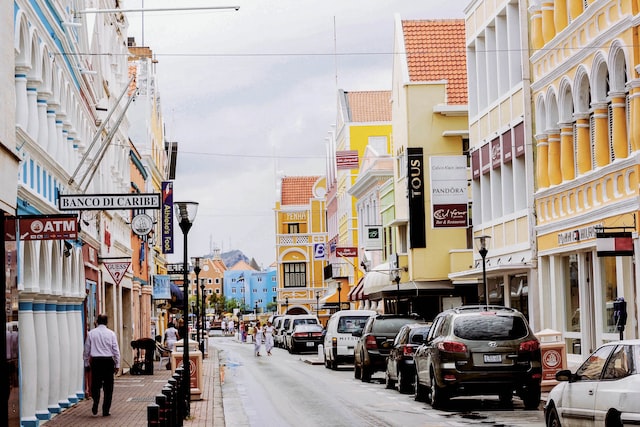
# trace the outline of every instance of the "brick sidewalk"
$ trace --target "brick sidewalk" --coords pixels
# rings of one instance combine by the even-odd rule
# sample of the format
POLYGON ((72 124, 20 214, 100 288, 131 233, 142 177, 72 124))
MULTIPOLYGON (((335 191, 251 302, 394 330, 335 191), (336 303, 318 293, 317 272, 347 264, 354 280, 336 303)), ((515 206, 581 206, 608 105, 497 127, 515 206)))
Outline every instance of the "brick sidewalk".
MULTIPOLYGON (((99 409, 98 416, 94 417, 91 413, 92 399, 83 400, 40 425, 48 427, 78 427, 103 426, 107 427, 136 426, 147 426, 147 406, 155 402, 155 396, 159 394, 171 375, 171 371, 164 369, 158 369, 159 364, 156 362, 153 375, 144 375, 134 376, 127 374, 116 377, 110 417, 102 417, 99 409)), ((218 354, 216 349, 210 347, 208 355, 203 361, 203 387, 202 400, 191 402, 191 418, 184 421, 184 426, 195 427, 214 426, 225 427, 222 403, 221 387, 219 377, 218 354)))

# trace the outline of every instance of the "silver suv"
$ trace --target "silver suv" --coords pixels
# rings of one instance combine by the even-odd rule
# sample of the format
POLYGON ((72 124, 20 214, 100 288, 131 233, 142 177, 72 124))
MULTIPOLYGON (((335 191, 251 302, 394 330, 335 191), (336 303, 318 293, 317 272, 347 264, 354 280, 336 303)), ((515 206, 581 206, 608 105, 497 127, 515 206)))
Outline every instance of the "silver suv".
POLYGON ((458 395, 498 395, 503 404, 511 403, 514 392, 523 400, 526 409, 535 409, 540 405, 542 369, 539 343, 523 314, 512 308, 482 305, 478 306, 462 306, 442 312, 435 319, 424 344, 418 347, 414 355, 416 373, 415 400, 428 400, 435 407, 445 406, 451 397, 458 395))

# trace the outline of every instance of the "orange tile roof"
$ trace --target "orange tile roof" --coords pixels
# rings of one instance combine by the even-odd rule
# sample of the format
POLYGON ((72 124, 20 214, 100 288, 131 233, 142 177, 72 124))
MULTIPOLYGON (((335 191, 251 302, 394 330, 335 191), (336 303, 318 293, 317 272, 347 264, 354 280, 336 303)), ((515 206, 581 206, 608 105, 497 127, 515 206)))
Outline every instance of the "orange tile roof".
POLYGON ((285 177, 282 179, 281 194, 281 205, 304 205, 309 203, 309 201, 313 196, 313 186, 320 177, 318 176, 299 176, 295 177, 285 177))
POLYGON ((363 91, 361 92, 346 92, 346 94, 350 116, 352 122, 391 122, 391 91, 363 91))
POLYGON ((464 20, 403 20, 402 24, 409 71, 410 82, 447 80, 447 104, 454 104, 463 105, 467 104, 467 79, 465 39, 465 25, 464 20))

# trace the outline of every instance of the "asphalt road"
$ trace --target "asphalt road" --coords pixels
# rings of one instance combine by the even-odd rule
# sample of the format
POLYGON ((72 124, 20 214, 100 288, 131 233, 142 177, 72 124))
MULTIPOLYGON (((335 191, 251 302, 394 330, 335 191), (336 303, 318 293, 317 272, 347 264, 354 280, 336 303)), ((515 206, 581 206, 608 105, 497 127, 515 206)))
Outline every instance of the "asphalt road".
POLYGON ((228 427, 255 426, 351 426, 449 426, 472 425, 495 426, 544 426, 542 410, 525 411, 519 399, 515 398, 511 407, 501 407, 496 397, 455 398, 450 410, 443 411, 434 410, 427 403, 414 401, 413 396, 401 394, 384 388, 382 373, 376 373, 369 384, 353 379, 353 368, 344 365, 337 371, 328 370, 321 364, 312 364, 307 362, 316 360, 316 354, 292 355, 281 349, 274 349, 271 356, 266 356, 264 349, 261 357, 255 357, 252 344, 240 343, 229 337, 214 337, 210 343, 223 352, 223 357, 226 361, 225 383, 222 387, 225 422, 228 427))

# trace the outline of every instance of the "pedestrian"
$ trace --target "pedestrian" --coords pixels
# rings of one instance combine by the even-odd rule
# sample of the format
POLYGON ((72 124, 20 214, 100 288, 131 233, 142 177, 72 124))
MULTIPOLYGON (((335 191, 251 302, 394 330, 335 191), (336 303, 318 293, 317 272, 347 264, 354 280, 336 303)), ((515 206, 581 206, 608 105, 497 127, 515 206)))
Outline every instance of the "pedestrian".
POLYGON ((223 335, 227 335, 227 324, 225 319, 223 318, 221 322, 221 330, 223 334, 223 335))
POLYGON ((107 328, 108 318, 107 314, 98 314, 97 321, 98 326, 88 332, 85 344, 84 353, 84 361, 85 367, 89 366, 91 373, 91 395, 93 400, 92 415, 97 416, 101 389, 104 389, 104 398, 102 408, 102 415, 105 417, 110 415, 114 383, 114 375, 118 373, 120 368, 120 353, 115 333, 111 330, 107 328))
POLYGON ((271 356, 271 349, 273 348, 274 344, 274 328, 271 322, 269 321, 268 320, 267 324, 264 329, 265 342, 265 349, 267 353, 267 355, 271 356))
POLYGON ((262 344, 264 340, 264 331, 259 321, 257 323, 254 328, 253 332, 254 346, 255 356, 260 356, 260 351, 262 344))
POLYGON ((175 349, 175 344, 180 338, 178 331, 175 327, 174 323, 170 322, 167 329, 165 330, 164 337, 164 343, 165 347, 169 348, 169 350, 173 352, 175 349))
POLYGON ((234 335, 235 332, 234 327, 234 320, 232 319, 230 319, 228 323, 228 331, 229 335, 234 335))

